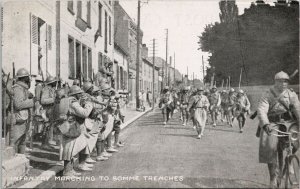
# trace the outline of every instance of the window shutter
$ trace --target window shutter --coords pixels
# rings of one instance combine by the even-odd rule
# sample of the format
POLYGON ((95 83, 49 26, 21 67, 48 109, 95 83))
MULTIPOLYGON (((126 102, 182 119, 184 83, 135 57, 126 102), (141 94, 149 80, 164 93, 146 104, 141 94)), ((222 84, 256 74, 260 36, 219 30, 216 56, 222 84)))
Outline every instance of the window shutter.
POLYGON ((52 48, 52 27, 53 26, 49 25, 47 27, 47 34, 48 40, 47 38, 48 42, 47 40, 48 44, 48 49, 51 50, 52 48))
POLYGON ((79 1, 77 3, 77 17, 83 18, 82 17, 82 3, 83 2, 79 1))
POLYGON ((3 32, 3 25, 4 27, 3 22, 3 17, 4 15, 3 10, 4 12, 3 7, 1 7, 1 32, 3 32))
POLYGON ((73 1, 68 1, 68 5, 66 6, 68 6, 68 10, 73 11, 73 1))
POLYGON ((31 40, 32 38, 32 43, 34 44, 38 44, 38 18, 34 15, 32 15, 31 20, 31 33, 32 37, 31 40))
POLYGON ((91 26, 91 3, 89 0, 87 3, 87 23, 90 28, 91 26))

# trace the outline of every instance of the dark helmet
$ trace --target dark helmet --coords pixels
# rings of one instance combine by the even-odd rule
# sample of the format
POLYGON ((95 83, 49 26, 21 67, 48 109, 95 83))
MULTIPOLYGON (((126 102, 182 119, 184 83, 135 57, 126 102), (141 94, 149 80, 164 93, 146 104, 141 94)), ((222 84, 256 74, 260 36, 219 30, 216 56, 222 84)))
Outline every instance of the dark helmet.
POLYGON ((46 80, 46 85, 53 83, 57 81, 55 77, 51 76, 48 76, 46 80))
POLYGON ((93 84, 90 82, 84 82, 82 87, 84 92, 86 92, 93 87, 93 84))
POLYGON ((79 87, 80 86, 75 85, 71 86, 69 92, 69 96, 82 93, 85 92, 79 87))
POLYGON ((77 79, 76 79, 73 81, 73 85, 79 85, 80 81, 77 79))
POLYGON ((24 68, 20 68, 17 72, 16 77, 18 78, 25 77, 29 77, 30 75, 28 71, 24 68))

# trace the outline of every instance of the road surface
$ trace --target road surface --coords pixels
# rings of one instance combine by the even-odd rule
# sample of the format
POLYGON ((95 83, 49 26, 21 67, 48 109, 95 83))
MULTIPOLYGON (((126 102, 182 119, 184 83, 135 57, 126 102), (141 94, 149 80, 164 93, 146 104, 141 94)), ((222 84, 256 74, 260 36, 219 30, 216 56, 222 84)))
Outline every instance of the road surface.
POLYGON ((60 181, 62 177, 58 176, 38 186, 40 188, 71 188, 69 187, 83 188, 132 187, 138 188, 147 187, 175 187, 186 188, 205 187, 256 188, 268 187, 269 181, 267 165, 258 163, 258 140, 255 136, 257 121, 248 119, 243 134, 239 133, 236 119, 232 128, 225 124, 220 123, 214 128, 210 125, 207 126, 203 139, 196 139, 196 132, 192 127, 190 122, 188 126, 182 126, 179 120, 179 113, 175 114, 173 118, 165 128, 162 124, 162 115, 158 109, 153 112, 149 113, 122 131, 121 137, 127 145, 122 148, 108 160, 104 162, 97 162, 92 172, 86 172, 82 174, 81 181, 60 181))

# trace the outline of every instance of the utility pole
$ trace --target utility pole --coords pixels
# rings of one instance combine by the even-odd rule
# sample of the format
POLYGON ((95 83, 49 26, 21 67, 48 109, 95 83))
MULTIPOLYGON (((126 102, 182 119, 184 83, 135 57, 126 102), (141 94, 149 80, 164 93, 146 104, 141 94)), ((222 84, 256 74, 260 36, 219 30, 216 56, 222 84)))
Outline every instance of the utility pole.
POLYGON ((140 0, 138 0, 138 14, 137 23, 138 21, 137 26, 137 46, 136 63, 136 107, 138 110, 139 106, 139 85, 140 83, 139 81, 140 77, 139 79, 140 61, 140 55, 139 57, 140 51, 140 7, 141 9, 140 2, 141 4, 140 0))
POLYGON ((153 39, 153 63, 152 61, 153 65, 153 71, 152 76, 153 74, 152 80, 153 78, 152 83, 152 111, 154 111, 155 97, 155 39, 153 39))
POLYGON ((166 85, 167 83, 169 86, 168 79, 168 60, 167 62, 168 58, 168 29, 166 29, 166 60, 165 58, 166 62, 166 79, 165 77, 166 81, 166 85))
POLYGON ((243 68, 242 66, 241 68, 239 82, 239 90, 241 86, 242 73, 243 69, 243 68))
POLYGON ((204 69, 204 65, 203 54, 202 57, 202 62, 203 76, 203 85, 204 83, 205 73, 204 69))
POLYGON ((230 84, 230 75, 228 79, 228 84, 230 90, 231 85, 230 84))
POLYGON ((194 85, 194 71, 192 77, 193 75, 193 87, 194 85))
POLYGON ((176 83, 175 78, 175 70, 176 72, 175 65, 175 51, 174 54, 174 87, 176 83))
POLYGON ((170 56, 169 66, 168 69, 169 67, 168 76, 168 86, 170 86, 171 82, 171 75, 170 77, 172 68, 171 66, 172 64, 172 57, 170 56))

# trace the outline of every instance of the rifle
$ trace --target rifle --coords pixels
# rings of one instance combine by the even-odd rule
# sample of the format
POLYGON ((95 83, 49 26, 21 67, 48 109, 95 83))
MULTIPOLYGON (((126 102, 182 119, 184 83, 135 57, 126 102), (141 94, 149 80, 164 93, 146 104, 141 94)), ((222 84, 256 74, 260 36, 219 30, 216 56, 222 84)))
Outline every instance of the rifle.
MULTIPOLYGON (((12 92, 10 96, 11 97, 10 108, 11 120, 10 127, 7 132, 7 140, 9 140, 9 144, 10 146, 12 145, 10 139, 10 133, 11 129, 14 125, 15 116, 14 111, 14 95, 12 92)), ((16 85, 15 84, 15 65, 13 61, 13 71, 12 86, 16 85)))
MULTIPOLYGON (((3 100, 3 104, 2 107, 4 107, 3 110, 3 117, 4 133, 4 137, 7 133, 7 125, 6 110, 6 96, 4 96, 6 95, 2 96, 3 100)), ((3 88, 5 88, 5 92, 6 91, 8 95, 10 95, 7 88, 8 83, 10 75, 10 72, 7 77, 7 80, 3 84, 3 88)), ((7 137, 5 143, 7 145, 9 145, 9 141, 7 137)), ((3 70, 2 68, 2 71, 3 75, 6 75, 3 70)), ((3 82, 3 80, 1 81, 3 82)))

